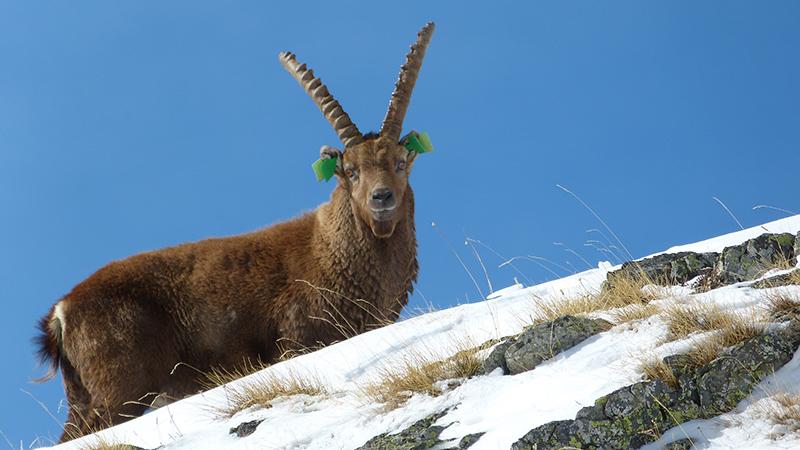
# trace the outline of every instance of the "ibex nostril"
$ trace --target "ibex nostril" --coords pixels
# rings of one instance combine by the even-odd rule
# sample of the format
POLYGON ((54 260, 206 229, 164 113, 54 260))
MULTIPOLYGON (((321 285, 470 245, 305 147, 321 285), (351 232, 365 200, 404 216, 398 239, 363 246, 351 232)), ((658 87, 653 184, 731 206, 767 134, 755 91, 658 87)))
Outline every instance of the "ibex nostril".
POLYGON ((393 194, 391 190, 387 188, 381 188, 383 189, 378 189, 373 192, 372 196, 372 200, 382 203, 386 203, 393 199, 393 194))

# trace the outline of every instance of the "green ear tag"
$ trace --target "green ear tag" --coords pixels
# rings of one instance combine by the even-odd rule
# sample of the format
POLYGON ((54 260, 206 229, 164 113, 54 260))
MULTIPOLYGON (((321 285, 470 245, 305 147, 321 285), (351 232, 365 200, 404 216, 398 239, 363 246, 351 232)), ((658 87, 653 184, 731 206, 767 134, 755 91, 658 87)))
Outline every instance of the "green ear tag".
POLYGON ((419 153, 425 153, 433 151, 434 149, 427 133, 425 132, 420 133, 412 132, 406 137, 405 142, 405 146, 408 150, 413 151, 419 153))
POLYGON ((316 176, 317 181, 322 181, 323 179, 327 181, 334 176, 336 165, 337 167, 337 158, 321 158, 316 161, 312 164, 312 168, 316 176))

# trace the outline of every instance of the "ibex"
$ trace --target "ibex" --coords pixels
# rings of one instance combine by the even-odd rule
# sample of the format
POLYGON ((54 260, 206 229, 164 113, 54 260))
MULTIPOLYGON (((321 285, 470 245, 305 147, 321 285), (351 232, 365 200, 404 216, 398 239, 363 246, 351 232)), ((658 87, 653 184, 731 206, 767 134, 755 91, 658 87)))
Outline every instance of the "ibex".
POLYGON ((403 65, 379 133, 362 134, 319 78, 290 52, 279 53, 279 61, 300 84, 334 128, 344 147, 342 151, 323 145, 320 160, 315 165, 319 176, 337 178, 330 200, 309 213, 255 232, 226 238, 210 239, 141 254, 108 264, 83 281, 57 302, 40 322, 39 355, 51 367, 47 380, 61 368, 69 410, 61 442, 142 415, 148 407, 140 400, 154 394, 176 400, 200 391, 197 371, 238 368, 244 361, 277 362, 282 350, 280 341, 302 348, 332 343, 342 338, 342 331, 333 320, 317 320, 336 315, 353 335, 375 326, 375 310, 393 322, 407 302, 418 272, 414 218, 414 197, 408 179, 416 154, 430 149, 426 136, 411 132, 401 140, 402 123, 435 25, 430 22, 422 28, 403 65))

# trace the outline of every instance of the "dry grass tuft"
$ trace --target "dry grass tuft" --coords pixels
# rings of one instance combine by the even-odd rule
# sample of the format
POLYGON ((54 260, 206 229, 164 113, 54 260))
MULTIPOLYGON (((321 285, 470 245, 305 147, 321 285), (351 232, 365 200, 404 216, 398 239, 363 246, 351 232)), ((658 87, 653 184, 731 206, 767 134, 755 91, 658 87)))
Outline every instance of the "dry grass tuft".
POLYGON ((790 259, 787 254, 780 253, 774 261, 766 260, 762 262, 764 269, 763 273, 760 275, 762 276, 771 270, 787 270, 795 268, 795 260, 792 256, 790 259))
MULTIPOLYGON (((800 294, 796 289, 788 288, 775 288, 765 292, 764 297, 767 313, 770 319, 775 320, 780 320, 791 319, 796 320, 800 319, 800 294)), ((800 269, 797 272, 800 278, 800 269)))
POLYGON ((218 368, 214 368, 204 374, 200 381, 204 390, 208 390, 220 386, 224 385, 267 368, 270 365, 258 360, 255 362, 247 358, 240 366, 232 369, 218 368))
POLYGON ((573 297, 556 298, 551 300, 537 299, 536 304, 537 310, 532 316, 530 321, 532 325, 551 321, 566 315, 571 315, 575 316, 595 312, 603 309, 603 305, 598 300, 598 296, 584 295, 573 297))
POLYGON ((79 445, 80 450, 134 450, 136 447, 126 444, 121 444, 103 437, 95 435, 87 438, 86 442, 79 445))
POLYGON ((642 289, 648 285, 666 285, 673 284, 665 282, 659 283, 649 277, 643 272, 637 275, 618 276, 614 278, 614 282, 600 293, 598 300, 603 304, 608 306, 606 309, 623 307, 628 305, 639 304, 646 304, 655 299, 657 297, 651 292, 646 292, 642 289))
POLYGON ((669 305, 663 308, 662 315, 667 323, 671 340, 675 340, 683 338, 694 333, 713 331, 722 328, 725 322, 731 320, 731 315, 723 311, 715 305, 699 304, 689 306, 675 305, 669 305))
POLYGON ((744 314, 731 313, 723 310, 716 305, 700 304, 695 304, 690 306, 670 305, 662 309, 662 314, 668 325, 671 341, 684 338, 694 333, 700 333, 720 330, 731 335, 725 341, 735 340, 739 336, 751 337, 764 331, 764 327, 761 323, 761 318, 754 309, 744 314))
POLYGON ((649 278, 638 276, 621 276, 615 279, 614 283, 596 295, 582 295, 574 297, 567 297, 548 300, 536 299, 537 310, 531 318, 531 324, 536 324, 551 321, 566 315, 583 315, 594 312, 626 307, 633 305, 645 306, 651 301, 655 299, 655 295, 649 292, 642 291, 644 287, 653 283, 649 278))
POLYGON ((616 310, 611 315, 612 322, 617 325, 634 321, 646 319, 660 313, 660 308, 652 304, 635 304, 627 307, 616 310))
POLYGON ((695 341, 690 349, 686 354, 689 359, 689 366, 693 368, 702 367, 717 358, 717 357, 724 348, 720 341, 713 336, 695 340, 695 341))
POLYGON ((773 423, 786 426, 788 431, 794 433, 800 432, 800 394, 779 393, 768 397, 773 401, 760 407, 760 412, 773 423))
MULTIPOLYGON (((788 277, 789 279, 789 284, 798 285, 800 285, 800 269, 796 269, 791 272, 790 272, 788 277)), ((800 258, 800 254, 798 257, 800 258)))
POLYGON ((682 339, 696 333, 704 333, 713 332, 713 334, 696 339, 687 354, 693 367, 699 367, 709 363, 719 355, 722 350, 748 339, 766 333, 766 326, 763 322, 761 316, 753 309, 741 314, 724 311, 715 305, 697 304, 689 306, 672 305, 663 309, 662 314, 668 325, 671 340, 682 339))
POLYGON ((749 314, 745 316, 733 314, 727 314, 724 321, 719 323, 720 326, 714 334, 697 340, 693 345, 691 350, 687 353, 693 366, 698 367, 705 365, 713 360, 726 348, 762 334, 766 332, 766 326, 760 322, 755 314, 749 314))
POLYGON ((229 418, 239 412, 252 407, 270 408, 272 401, 280 397, 286 397, 296 395, 318 396, 327 394, 328 390, 319 377, 310 375, 303 375, 291 370, 284 373, 261 373, 254 375, 252 379, 233 386, 225 386, 225 391, 227 399, 227 405, 213 408, 212 413, 221 418, 229 418))
POLYGON ((482 366, 483 360, 478 357, 478 352, 485 346, 474 346, 458 343, 456 347, 458 350, 453 356, 442 359, 430 354, 419 352, 410 353, 403 358, 397 366, 386 366, 379 371, 379 379, 363 387, 362 392, 364 396, 372 401, 383 404, 387 410, 395 409, 405 403, 412 395, 420 393, 435 396, 440 395, 445 389, 440 383, 447 380, 461 380, 473 377, 482 366))
POLYGON ((674 373, 666 363, 660 358, 653 356, 649 356, 642 359, 639 366, 640 370, 644 375, 645 380, 650 381, 659 379, 673 388, 678 388, 678 381, 674 373))

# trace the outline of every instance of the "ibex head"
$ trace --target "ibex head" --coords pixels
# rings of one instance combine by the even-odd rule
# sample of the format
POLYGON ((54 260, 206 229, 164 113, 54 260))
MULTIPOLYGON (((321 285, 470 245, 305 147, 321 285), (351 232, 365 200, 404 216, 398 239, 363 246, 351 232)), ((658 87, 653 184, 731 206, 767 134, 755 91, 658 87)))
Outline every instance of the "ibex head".
POLYGON ((415 43, 407 55, 405 63, 401 68, 380 133, 362 134, 320 79, 314 76, 313 71, 297 61, 294 54, 287 52, 279 54, 279 60, 307 92, 334 128, 344 146, 344 151, 328 146, 323 146, 320 151, 320 160, 314 165, 319 178, 329 178, 335 174, 339 185, 349 193, 354 215, 370 226, 375 237, 388 238, 393 234, 397 224, 406 214, 405 208, 411 207, 404 200, 408 190, 408 179, 413 162, 418 152, 431 149, 429 143, 420 144, 417 133, 413 132, 401 139, 402 125, 414 86, 428 45, 434 30, 434 25, 431 21, 422 28, 415 43))

